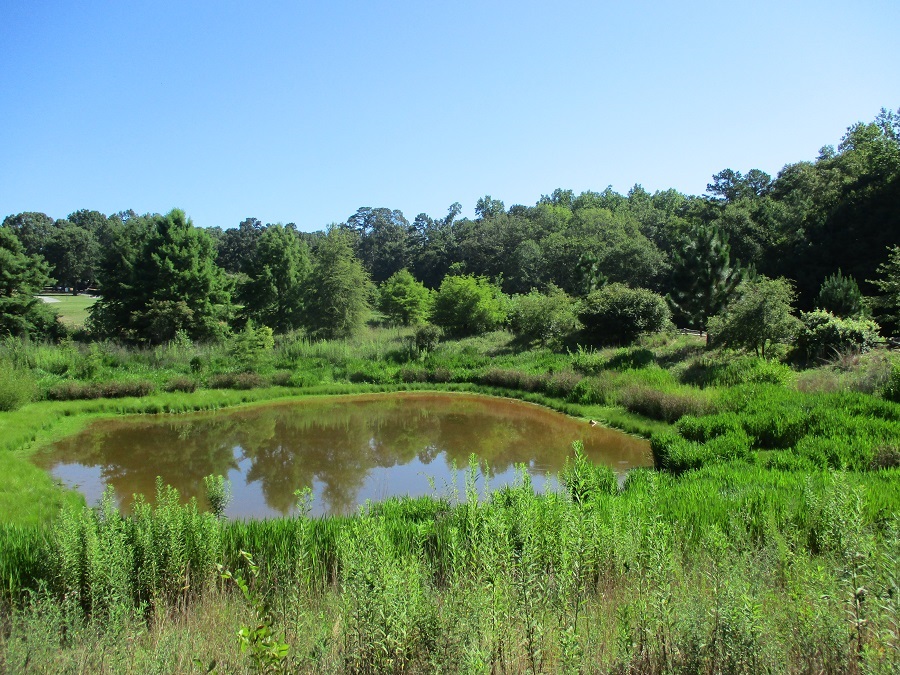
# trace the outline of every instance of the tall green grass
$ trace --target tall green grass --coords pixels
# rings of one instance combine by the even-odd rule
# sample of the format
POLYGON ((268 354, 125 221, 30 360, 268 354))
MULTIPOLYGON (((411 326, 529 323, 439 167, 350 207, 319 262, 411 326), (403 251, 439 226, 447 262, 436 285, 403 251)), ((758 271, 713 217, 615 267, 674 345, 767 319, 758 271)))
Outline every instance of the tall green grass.
MULTIPOLYGON (((804 475, 751 465, 707 466, 685 478, 644 470, 631 473, 622 489, 576 454, 562 478, 563 491, 535 494, 524 470, 513 486, 477 491, 472 470, 460 495, 442 499, 398 499, 366 506, 352 517, 315 519, 304 516, 269 521, 227 522, 179 502, 171 490, 160 486, 157 507, 139 507, 132 516, 120 516, 108 498, 95 510, 70 510, 50 528, 0 529, 0 550, 14 552, 2 561, 10 626, 0 645, 11 670, 27 652, 32 664, 58 663, 82 643, 107 651, 104 633, 143 623, 157 646, 134 640, 159 658, 175 658, 155 651, 196 612, 208 625, 195 624, 230 670, 252 669, 253 660, 239 655, 234 631, 224 628, 265 614, 266 625, 284 638, 289 653, 281 665, 293 672, 576 671, 588 662, 600 672, 763 672, 771 670, 888 672, 900 665, 896 565, 900 551, 896 469, 873 482, 868 475, 827 471, 804 475), (256 610, 233 596, 216 571, 217 561, 250 581, 249 593, 262 599, 256 610), (58 616, 53 607, 71 607, 50 634, 35 624, 37 609, 58 616), (249 575, 244 550, 251 550, 259 574, 249 575), (231 624, 216 612, 234 614, 231 624)), ((136 667, 140 648, 129 658, 110 650, 111 661, 136 667)))

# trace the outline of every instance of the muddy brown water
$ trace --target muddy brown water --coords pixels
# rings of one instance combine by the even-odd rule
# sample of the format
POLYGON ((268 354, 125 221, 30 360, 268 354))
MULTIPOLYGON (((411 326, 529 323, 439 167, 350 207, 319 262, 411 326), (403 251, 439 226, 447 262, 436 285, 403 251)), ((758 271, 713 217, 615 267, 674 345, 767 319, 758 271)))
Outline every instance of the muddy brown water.
MULTIPOLYGON (((646 440, 589 424, 536 405, 508 399, 465 394, 399 393, 309 399, 226 411, 175 416, 129 417, 93 422, 82 432, 60 441, 36 457, 35 462, 68 485, 82 491, 90 505, 98 501, 106 485, 113 486, 119 505, 127 511, 135 493, 154 496, 156 476, 177 488, 184 498, 196 497, 204 502, 203 476, 223 474, 232 482, 233 499, 226 512, 229 517, 258 518, 287 515, 295 510, 295 489, 312 488, 314 514, 345 514, 364 502, 399 495, 454 496, 454 489, 463 492, 465 471, 472 452, 489 471, 489 485, 494 488, 515 480, 515 465, 524 464, 536 489, 555 486, 555 474, 561 470, 575 440, 583 441, 588 458, 611 467, 622 478, 630 468, 653 465, 646 440)), ((479 472, 476 487, 483 492, 484 476, 479 472)))

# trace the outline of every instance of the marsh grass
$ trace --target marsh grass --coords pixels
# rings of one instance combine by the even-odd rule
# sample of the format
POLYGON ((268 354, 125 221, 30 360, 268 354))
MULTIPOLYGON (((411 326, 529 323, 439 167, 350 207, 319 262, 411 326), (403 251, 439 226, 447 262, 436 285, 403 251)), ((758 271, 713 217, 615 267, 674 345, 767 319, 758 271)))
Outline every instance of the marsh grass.
POLYGON ((287 648, 278 666, 290 672, 576 672, 589 663, 595 672, 889 672, 899 664, 896 561, 900 551, 897 519, 882 522, 877 513, 896 512, 900 498, 887 482, 882 495, 860 475, 828 472, 805 476, 753 466, 710 466, 695 472, 690 481, 646 470, 631 473, 622 490, 575 454, 557 493, 535 494, 524 470, 513 486, 477 491, 472 470, 461 494, 446 498, 398 499, 368 506, 350 517, 314 519, 305 516, 269 521, 227 522, 183 504, 164 486, 159 504, 124 518, 107 503, 94 510, 73 510, 48 530, 0 529, 2 549, 18 551, 19 568, 32 570, 30 579, 20 576, 6 600, 8 623, 0 638, 0 653, 7 668, 67 669, 78 666, 124 670, 205 668, 213 661, 231 672, 252 672, 259 662, 239 649, 238 628, 256 625, 263 607, 269 629, 287 648), (216 561, 247 581, 251 600, 217 575, 216 561))
POLYGON ((412 330, 368 329, 352 342, 320 342, 299 334, 277 337, 273 351, 258 358, 251 389, 208 389, 212 381, 241 373, 225 347, 180 341, 147 350, 69 342, 58 346, 3 342, 0 360, 34 377, 38 398, 58 386, 99 387, 108 382, 150 382, 156 391, 146 396, 36 402, 0 415, 0 582, 0 670, 179 672, 191 671, 253 672, 259 664, 242 651, 236 632, 262 624, 290 649, 277 665, 291 672, 835 672, 895 673, 900 667, 900 619, 897 565, 900 560, 900 471, 894 459, 900 443, 900 406, 881 397, 897 367, 884 355, 825 367, 835 387, 806 386, 811 375, 758 359, 703 351, 703 343, 686 336, 657 335, 632 348, 564 353, 547 350, 518 351, 508 332, 415 348, 412 330), (524 471, 513 485, 495 491, 475 483, 473 469, 461 490, 430 498, 393 500, 364 506, 352 517, 308 518, 308 495, 299 494, 298 517, 234 523, 215 516, 225 499, 225 483, 210 481, 213 513, 194 503, 185 506, 163 485, 155 507, 142 502, 132 516, 121 516, 110 499, 91 510, 27 460, 35 450, 101 416, 184 412, 275 401, 286 397, 433 389, 511 396, 650 436, 662 471, 632 470, 621 487, 575 452, 560 478, 561 491, 536 495, 524 471), (218 563, 249 582, 250 600, 216 572, 218 563))

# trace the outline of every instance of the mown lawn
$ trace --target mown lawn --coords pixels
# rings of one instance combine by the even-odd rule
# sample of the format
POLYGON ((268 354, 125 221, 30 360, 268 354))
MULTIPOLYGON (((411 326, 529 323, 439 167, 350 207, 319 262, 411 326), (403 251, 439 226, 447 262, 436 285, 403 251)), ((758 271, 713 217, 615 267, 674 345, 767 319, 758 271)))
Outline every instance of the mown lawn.
POLYGON ((76 296, 70 294, 58 293, 41 293, 42 297, 49 297, 59 302, 50 303, 51 307, 60 315, 60 319, 67 325, 73 327, 78 327, 83 326, 87 318, 89 306, 90 308, 98 298, 94 296, 81 294, 76 296))

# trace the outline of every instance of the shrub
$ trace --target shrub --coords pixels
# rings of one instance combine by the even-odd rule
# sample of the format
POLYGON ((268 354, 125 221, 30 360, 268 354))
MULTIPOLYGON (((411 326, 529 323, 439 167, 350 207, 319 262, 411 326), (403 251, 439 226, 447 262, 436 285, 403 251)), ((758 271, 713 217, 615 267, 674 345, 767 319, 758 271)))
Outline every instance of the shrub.
POLYGON ((685 391, 680 393, 660 391, 654 388, 638 385, 633 385, 624 389, 619 395, 619 403, 629 411, 647 417, 668 422, 674 422, 685 415, 702 415, 708 408, 708 404, 705 398, 685 391))
POLYGON ((494 369, 489 369, 480 379, 481 383, 485 385, 522 390, 531 392, 543 390, 546 380, 544 376, 532 374, 514 370, 494 369))
POLYGON ((0 411, 9 411, 14 410, 31 401, 36 391, 36 384, 30 372, 12 367, 9 363, 0 362, 0 411))
POLYGON ((52 400, 85 400, 105 398, 139 397, 148 395, 156 389, 152 382, 139 380, 137 381, 112 381, 100 383, 80 383, 73 381, 65 381, 52 386, 47 393, 47 399, 52 400))
POLYGON ((442 332, 441 328, 432 324, 425 324, 416 329, 413 340, 416 350, 420 352, 427 352, 434 351, 437 347, 442 336, 442 332))
POLYGON ((165 386, 165 391, 170 392, 192 392, 196 390, 198 385, 195 379, 185 376, 179 376, 171 379, 165 386))
POLYGON ((252 320, 248 322, 244 330, 234 334, 227 343, 227 354, 243 369, 252 369, 258 366, 260 360, 274 349, 274 337, 272 329, 267 326, 254 327, 252 320))
POLYGON ((690 441, 705 442, 714 438, 731 433, 744 431, 740 416, 732 412, 726 412, 713 415, 702 416, 686 415, 679 419, 676 426, 679 433, 690 441))
POLYGON ((545 390, 549 395, 561 398, 567 398, 572 394, 583 379, 583 376, 570 370, 564 370, 550 375, 548 380, 545 383, 545 390))
POLYGON ((149 381, 139 380, 135 381, 125 380, 115 380, 94 385, 99 393, 99 397, 106 398, 140 397, 148 395, 155 390, 155 385, 149 381))
POLYGON ((719 360, 704 355, 692 363, 684 372, 681 379, 683 382, 699 386, 724 386, 728 387, 744 384, 787 384, 793 377, 793 371, 787 366, 777 361, 761 358, 750 355, 719 360))
POLYGON ((585 349, 583 346, 579 345, 576 353, 571 355, 571 363, 573 368, 580 373, 587 375, 595 375, 605 369, 608 360, 602 353, 591 348, 585 349))
POLYGON ((670 321, 670 312, 664 299, 659 295, 649 290, 640 288, 631 288, 619 283, 614 283, 592 292, 583 301, 579 317, 584 327, 583 334, 588 343, 596 345, 619 344, 627 344, 633 342, 641 334, 661 331, 670 321))
POLYGON ((291 371, 284 370, 278 371, 273 374, 270 379, 272 385, 277 386, 291 386, 292 382, 293 374, 291 371))
POLYGON ((796 339, 796 349, 801 358, 807 361, 830 358, 838 354, 849 351, 866 352, 874 347, 878 339, 879 326, 870 319, 840 318, 822 309, 801 314, 801 327, 796 339))
POLYGON ((442 327, 447 333, 457 337, 486 333, 499 327, 506 318, 506 311, 504 297, 499 287, 492 284, 484 277, 477 277, 470 275, 445 276, 435 298, 432 319, 434 324, 442 327))
POLYGON ((891 370, 891 372, 888 380, 881 391, 883 397, 888 400, 895 402, 900 403, 900 366, 894 365, 891 370))
POLYGON ((243 373, 227 373, 216 375, 210 378, 209 383, 209 387, 215 389, 227 389, 246 390, 265 386, 265 382, 261 376, 255 373, 249 372, 243 373))
POLYGON ((564 338, 575 330, 578 325, 575 302, 561 289, 552 285, 546 294, 534 290, 525 295, 518 295, 513 298, 509 318, 510 329, 517 337, 528 342, 538 341, 542 344, 557 344, 564 338))
POLYGON ((605 404, 611 397, 611 395, 615 388, 614 383, 615 375, 612 373, 605 373, 596 377, 586 377, 579 381, 574 387, 568 398, 570 402, 587 405, 598 404, 605 404))

